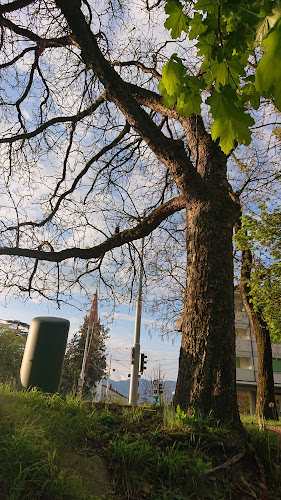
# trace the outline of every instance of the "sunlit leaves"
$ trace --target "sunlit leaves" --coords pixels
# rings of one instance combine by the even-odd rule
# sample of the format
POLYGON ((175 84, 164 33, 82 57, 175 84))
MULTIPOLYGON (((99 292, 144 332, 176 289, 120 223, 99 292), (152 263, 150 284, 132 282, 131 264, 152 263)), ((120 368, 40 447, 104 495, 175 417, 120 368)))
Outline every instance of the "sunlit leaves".
POLYGON ((174 54, 168 62, 163 68, 162 73, 162 79, 158 87, 163 97, 165 106, 172 107, 176 104, 176 108, 180 115, 189 117, 193 113, 200 114, 201 110, 200 106, 202 101, 198 78, 185 75, 186 69, 179 58, 174 54))
POLYGON ((259 46, 260 45, 262 44, 263 40, 267 35, 271 28, 273 28, 276 23, 277 22, 278 22, 281 16, 281 8, 278 4, 272 11, 271 15, 266 15, 260 22, 257 28, 256 35, 256 42, 259 46))
POLYGON ((179 89, 182 84, 183 79, 185 72, 186 74, 186 69, 180 59, 174 54, 173 54, 167 64, 163 67, 162 74, 162 78, 163 84, 167 92, 170 96, 174 95, 179 89))
POLYGON ((251 138, 251 133, 249 129, 254 123, 253 118, 245 112, 244 108, 239 100, 235 91, 230 86, 226 86, 221 92, 213 91, 212 96, 205 101, 210 105, 212 116, 215 118, 212 126, 212 136, 213 140, 220 138, 220 144, 221 148, 226 154, 234 148, 236 141, 241 144, 249 145, 251 138))
POLYGON ((274 97, 277 108, 281 109, 281 20, 281 8, 278 2, 273 0, 249 0, 238 0, 234 5, 213 0, 198 0, 194 5, 194 12, 185 16, 182 4, 177 0, 169 0, 165 9, 169 16, 165 24, 174 39, 184 31, 187 32, 190 40, 195 40, 197 55, 201 60, 198 76, 199 83, 195 86, 188 71, 174 53, 171 59, 172 64, 167 63, 163 69, 163 82, 159 87, 166 106, 176 106, 179 113, 188 116, 192 113, 199 114, 201 110, 201 94, 207 90, 212 96, 206 101, 211 107, 210 111, 214 119, 212 130, 212 139, 218 139, 221 147, 225 153, 229 153, 236 143, 249 144, 251 138, 250 129, 254 122, 246 109, 249 104, 254 108, 258 109, 261 97, 274 97), (252 79, 248 79, 246 68, 258 45, 260 46, 257 55, 260 59, 256 72, 251 75, 252 79), (232 88, 231 100, 226 104, 232 88))
POLYGON ((165 7, 165 12, 169 15, 165 23, 165 26, 168 30, 171 29, 171 37, 175 39, 181 36, 181 31, 188 32, 187 18, 182 11, 182 5, 176 0, 168 0, 168 1, 165 7))
POLYGON ((189 25, 191 26, 191 29, 189 33, 189 39, 191 39, 191 40, 202 34, 207 30, 207 26, 203 23, 202 15, 196 12, 194 15, 194 18, 189 21, 189 25))
POLYGON ((236 242, 241 249, 250 248, 253 255, 253 260, 251 274, 251 300, 255 308, 262 309, 264 318, 269 326, 273 340, 280 342, 281 330, 280 310, 281 306, 281 223, 280 209, 269 212, 262 207, 258 217, 247 215, 243 216, 242 221, 242 227, 235 238, 236 242))
POLYGON ((281 84, 280 86, 281 78, 281 19, 275 28, 266 38, 263 42, 263 44, 266 50, 265 54, 259 62, 256 72, 256 87, 260 94, 269 97, 273 96, 275 100, 275 104, 281 111, 281 84))
POLYGON ((194 77, 186 77, 179 96, 177 100, 177 110, 180 115, 189 117, 193 113, 199 115, 201 112, 201 106, 202 100, 198 80, 194 77))

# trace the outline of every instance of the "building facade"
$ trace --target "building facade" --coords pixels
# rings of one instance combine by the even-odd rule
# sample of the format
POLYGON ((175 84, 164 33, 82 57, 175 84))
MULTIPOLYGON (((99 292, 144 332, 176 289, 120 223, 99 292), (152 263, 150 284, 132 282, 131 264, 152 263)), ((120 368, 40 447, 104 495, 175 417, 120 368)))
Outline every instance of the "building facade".
MULTIPOLYGON (((235 320, 236 342, 236 376, 239 408, 241 413, 255 414, 255 407, 257 387, 258 371, 257 346, 249 318, 243 305, 239 292, 235 291, 235 320)), ((276 405, 280 416, 281 414, 281 345, 272 344, 273 365, 276 405)))

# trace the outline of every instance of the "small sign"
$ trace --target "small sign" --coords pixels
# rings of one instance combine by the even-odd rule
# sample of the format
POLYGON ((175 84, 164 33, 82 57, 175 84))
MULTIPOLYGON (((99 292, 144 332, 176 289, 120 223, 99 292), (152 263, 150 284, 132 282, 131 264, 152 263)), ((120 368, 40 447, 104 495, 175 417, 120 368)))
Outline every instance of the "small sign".
POLYGON ((156 386, 157 386, 158 380, 153 380, 153 385, 156 386))

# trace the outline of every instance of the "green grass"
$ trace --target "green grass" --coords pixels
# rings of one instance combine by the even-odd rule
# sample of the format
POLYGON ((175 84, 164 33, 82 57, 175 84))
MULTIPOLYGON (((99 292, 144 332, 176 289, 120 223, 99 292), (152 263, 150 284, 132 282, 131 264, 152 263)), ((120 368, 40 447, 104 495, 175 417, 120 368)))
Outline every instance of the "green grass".
MULTIPOLYGON (((262 420, 258 417, 249 415, 242 415, 241 418, 243 424, 249 424, 260 425, 261 421, 262 420)), ((264 425, 277 426, 281 426, 281 419, 277 420, 279 421, 273 420, 268 420, 264 421, 264 425)))
POLYGON ((187 416, 180 408, 164 407, 155 408, 139 406, 131 407, 119 405, 90 404, 69 396, 48 395, 34 390, 27 392, 19 392, 0 385, 0 498, 11 500, 115 499, 154 500, 245 500, 256 494, 259 500, 279 499, 281 495, 280 482, 280 451, 278 439, 274 435, 249 424, 248 441, 235 434, 231 429, 222 428, 210 417, 204 418, 194 412, 187 416), (266 473, 267 491, 260 492, 261 468, 266 473), (229 459, 242 456, 235 463, 225 466, 229 459))

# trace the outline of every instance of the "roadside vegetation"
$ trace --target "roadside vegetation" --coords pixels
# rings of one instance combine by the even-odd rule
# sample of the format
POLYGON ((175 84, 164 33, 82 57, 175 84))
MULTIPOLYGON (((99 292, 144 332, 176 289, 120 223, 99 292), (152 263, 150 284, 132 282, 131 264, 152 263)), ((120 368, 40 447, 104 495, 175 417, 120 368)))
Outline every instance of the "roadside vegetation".
POLYGON ((6 385, 0 385, 0 498, 7 500, 115 499, 194 500, 247 500, 252 498, 260 500, 279 499, 281 494, 280 479, 280 449, 278 436, 251 419, 245 425, 245 436, 238 435, 226 427, 222 427, 210 416, 206 419, 195 413, 187 415, 179 407, 175 410, 170 406, 141 406, 131 407, 114 404, 108 405, 87 403, 71 396, 48 395, 37 391, 19 392, 6 385))

